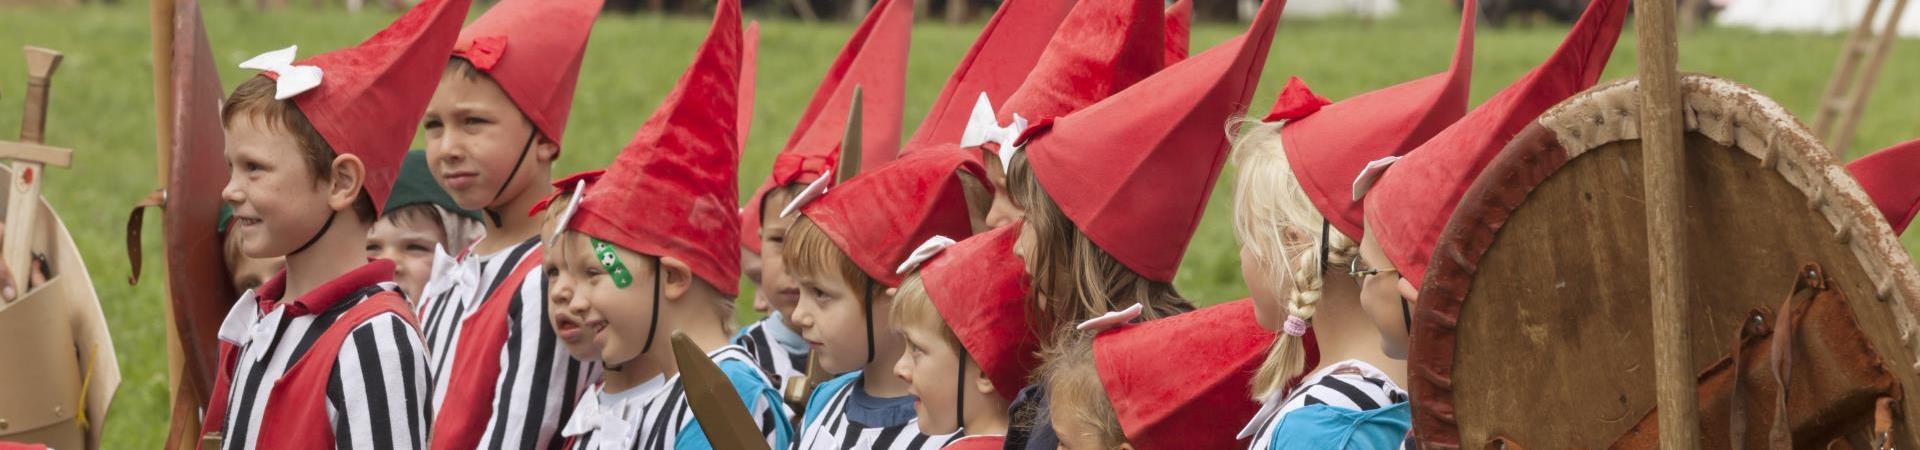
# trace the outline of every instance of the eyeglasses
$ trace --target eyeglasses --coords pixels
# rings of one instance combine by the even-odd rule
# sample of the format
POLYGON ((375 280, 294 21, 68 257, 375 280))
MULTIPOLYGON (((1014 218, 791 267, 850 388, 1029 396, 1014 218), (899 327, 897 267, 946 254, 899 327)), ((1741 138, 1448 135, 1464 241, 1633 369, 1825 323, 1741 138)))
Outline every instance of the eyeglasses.
POLYGON ((1349 274, 1352 278, 1363 281, 1370 277, 1386 273, 1398 273, 1398 270, 1394 268, 1387 268, 1383 269, 1379 268, 1360 269, 1358 265, 1350 267, 1349 274))

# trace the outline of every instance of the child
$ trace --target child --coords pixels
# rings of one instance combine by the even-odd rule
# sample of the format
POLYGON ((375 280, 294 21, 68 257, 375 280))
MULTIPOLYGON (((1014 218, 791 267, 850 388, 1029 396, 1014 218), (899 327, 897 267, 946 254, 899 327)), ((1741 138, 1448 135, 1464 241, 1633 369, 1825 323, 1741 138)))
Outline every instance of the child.
MULTIPOLYGON (((1334 105, 1312 93, 1297 77, 1289 80, 1270 114, 1261 121, 1250 119, 1238 130, 1233 157, 1239 170, 1233 205, 1236 236, 1242 245, 1241 268, 1255 305, 1255 317, 1266 330, 1281 332, 1253 381, 1251 398, 1263 402, 1261 410, 1236 437, 1251 440, 1250 450, 1284 447, 1284 439, 1274 431, 1292 412, 1310 404, 1328 404, 1366 411, 1401 401, 1406 397, 1393 380, 1404 380, 1405 362, 1385 356, 1372 320, 1360 306, 1358 281, 1350 275, 1357 252, 1361 213, 1349 181, 1366 162, 1410 150, 1465 114, 1472 55, 1474 15, 1465 14, 1451 68, 1445 73, 1366 93, 1334 105), (1306 373, 1307 387, 1287 396, 1287 384, 1306 373)), ((1336 447, 1333 436, 1310 439, 1336 447)), ((1469 0, 1464 11, 1473 11, 1474 2, 1469 0)))
POLYGON ((896 294, 890 318, 908 348, 894 368, 894 373, 908 383, 908 390, 916 399, 915 412, 923 433, 944 434, 960 431, 967 436, 950 443, 949 449, 1003 449, 1009 422, 1007 407, 1037 365, 1038 337, 1032 334, 1025 317, 1026 277, 1019 260, 1011 252, 1018 228, 1005 227, 956 243, 939 236, 918 248, 902 269, 910 270, 923 257, 930 258, 916 274, 907 276, 896 294))
POLYGON ((418 306, 421 294, 435 263, 448 264, 451 260, 436 260, 435 256, 444 254, 446 248, 465 248, 482 232, 479 215, 472 211, 460 209, 434 180, 427 165, 425 151, 415 150, 407 153, 383 214, 369 232, 367 250, 368 258, 393 260, 396 264, 395 280, 407 298, 418 306))
MULTIPOLYGON (((1048 345, 1069 340, 1075 333, 1067 327, 1106 311, 1141 305, 1144 319, 1158 319, 1193 309, 1191 303, 1176 292, 1171 282, 1225 158, 1227 143, 1220 129, 1248 100, 1268 52, 1281 1, 1265 3, 1246 34, 1159 72, 1106 99, 1055 120, 1043 120, 1021 134, 1019 151, 1012 155, 1008 180, 1012 196, 1026 213, 1016 249, 1032 277, 1033 295, 1029 316, 1034 332, 1048 345)), ((1044 410, 1024 412, 1032 437, 1016 432, 1008 439, 1034 449, 1054 443, 1047 427, 1033 426, 1048 421, 1044 410)), ((1046 404, 1044 389, 1022 394, 1015 408, 1046 404)))
POLYGON ((862 90, 861 153, 847 168, 875 168, 893 160, 897 153, 901 125, 912 11, 911 2, 890 0, 876 3, 845 45, 802 114, 799 123, 775 161, 769 178, 763 182, 743 208, 743 237, 752 236, 761 255, 760 291, 774 313, 743 328, 733 342, 751 350, 761 369, 783 389, 804 384, 810 351, 805 340, 800 338, 792 318, 801 294, 782 259, 786 233, 794 219, 779 214, 801 189, 841 166, 840 147, 856 85, 862 90), (906 8, 887 6, 896 3, 908 3, 906 8))
POLYGON ((466 0, 427 0, 358 46, 295 61, 295 46, 258 56, 240 65, 265 72, 238 85, 220 110, 227 135, 226 158, 233 174, 221 195, 232 207, 243 254, 255 258, 285 256, 286 271, 241 296, 220 328, 220 364, 204 422, 206 435, 229 449, 272 448, 419 448, 425 445, 429 420, 425 412, 426 350, 413 326, 411 310, 392 282, 393 262, 367 260, 363 249, 368 230, 385 202, 413 132, 410 122, 424 107, 468 5, 466 0))
POLYGON ((829 190, 823 180, 811 184, 783 211, 800 213, 788 233, 783 262, 802 289, 801 299, 793 317, 821 369, 839 376, 818 386, 807 403, 799 449, 844 448, 849 441, 856 448, 939 448, 953 436, 921 434, 904 381, 889 374, 904 349, 886 314, 902 278, 896 272, 916 244, 937 235, 966 237, 972 234, 965 190, 954 164, 978 178, 984 169, 959 152, 931 152, 902 159, 829 190))
POLYGON ((996 194, 985 224, 998 228, 1025 216, 1005 178, 1016 139, 1030 124, 1067 114, 1105 98, 1167 67, 1172 39, 1160 0, 1104 0, 1077 2, 1066 15, 1019 86, 995 105, 996 97, 989 96, 984 103, 977 101, 958 145, 979 152, 996 194))
POLYGON ((1912 140, 1864 156, 1846 165, 1847 170, 1856 180, 1888 222, 1896 236, 1903 234, 1913 220, 1916 211, 1920 209, 1920 183, 1914 183, 1911 174, 1912 168, 1920 166, 1914 159, 1920 156, 1920 140, 1912 140))
MULTIPOLYGON (((542 267, 548 288, 547 309, 549 325, 555 330, 556 337, 573 359, 589 364, 599 362, 602 348, 585 327, 588 307, 584 296, 576 295, 572 278, 591 269, 570 264, 565 252, 543 252, 542 267)), ((555 182, 555 194, 562 195, 535 207, 542 211, 542 242, 556 242, 556 235, 562 230, 559 220, 562 212, 571 208, 571 192, 591 186, 601 173, 597 171, 584 176, 578 175, 555 182)), ((602 376, 619 377, 632 374, 601 372, 602 376)))
POLYGON ((712 224, 738 224, 736 178, 739 149, 735 127, 741 44, 739 3, 726 0, 719 5, 710 34, 676 87, 605 172, 584 189, 576 189, 565 213, 560 214, 552 251, 560 254, 555 298, 577 303, 581 325, 563 332, 590 333, 605 371, 603 383, 589 390, 563 432, 576 448, 712 448, 687 401, 674 351, 666 341, 676 332, 684 333, 702 348, 728 378, 771 448, 785 448, 792 437, 790 414, 769 379, 759 371, 744 348, 728 344, 728 330, 739 285, 738 228, 712 224))
POLYGON ((502 1, 462 31, 421 122, 433 176, 461 208, 482 211, 487 228, 484 238, 465 249, 450 249, 421 295, 423 330, 432 353, 432 410, 435 418, 432 448, 447 450, 500 447, 550 449, 563 441, 558 432, 593 369, 565 356, 545 311, 547 294, 538 266, 543 259, 538 219, 524 213, 551 191, 548 181, 552 164, 559 155, 585 46, 602 3, 598 0, 502 1))
POLYGON ((222 204, 220 211, 217 233, 221 236, 223 244, 223 258, 229 273, 230 283, 235 292, 244 292, 257 288, 267 280, 273 277, 284 269, 284 255, 267 258, 250 258, 242 251, 240 234, 231 232, 234 220, 232 205, 222 204))
POLYGON ((1088 321, 1080 326, 1097 336, 1079 336, 1048 351, 1041 378, 1049 393, 1050 427, 1058 435, 1063 449, 1223 449, 1236 447, 1235 425, 1252 418, 1259 406, 1247 398, 1244 391, 1275 334, 1259 327, 1249 299, 1212 306, 1170 318, 1127 325, 1141 309, 1136 307, 1088 321))

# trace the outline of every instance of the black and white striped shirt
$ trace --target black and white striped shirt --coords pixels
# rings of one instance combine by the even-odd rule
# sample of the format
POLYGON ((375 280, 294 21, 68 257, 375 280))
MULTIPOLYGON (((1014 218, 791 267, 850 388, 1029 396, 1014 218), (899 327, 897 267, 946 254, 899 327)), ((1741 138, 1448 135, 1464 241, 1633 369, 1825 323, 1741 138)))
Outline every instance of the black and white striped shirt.
POLYGON ((821 390, 810 397, 810 402, 823 402, 820 406, 808 405, 809 412, 796 445, 796 450, 931 450, 941 448, 961 436, 958 431, 945 435, 926 435, 919 430, 917 418, 892 426, 867 426, 851 419, 847 412, 860 380, 861 372, 856 371, 822 384, 817 389, 821 390))
POLYGON ((537 236, 508 249, 492 254, 452 259, 442 254, 436 258, 433 276, 422 290, 425 301, 418 305, 431 360, 432 400, 430 412, 436 413, 445 406, 448 384, 464 370, 452 366, 461 344, 458 339, 468 320, 496 290, 504 288, 515 289, 513 297, 499 299, 511 302, 507 322, 499 325, 508 328, 506 341, 500 350, 500 371, 495 383, 492 412, 478 445, 485 449, 558 449, 565 440, 558 432, 598 369, 570 358, 547 321, 546 280, 537 266, 516 286, 500 286, 518 265, 542 245, 537 236))
MULTIPOLYGON (((575 450, 667 450, 690 446, 688 440, 705 441, 705 436, 682 436, 688 432, 703 433, 690 428, 695 418, 679 375, 657 376, 639 386, 617 393, 605 393, 602 385, 595 385, 586 395, 564 430, 564 434, 575 439, 571 448, 575 450)), ((760 393, 742 399, 770 448, 783 449, 791 438, 790 413, 764 374, 757 373, 745 348, 729 345, 713 351, 708 354, 722 369, 736 389, 744 395, 756 390, 760 393)))
POLYGON ((744 348, 751 354, 754 364, 769 377, 776 389, 784 389, 788 379, 800 379, 804 377, 808 365, 809 349, 804 339, 785 325, 780 312, 776 311, 766 317, 744 328, 733 339, 733 344, 744 348))
POLYGON ((1268 397, 1261 410, 1241 433, 1241 437, 1252 436, 1248 450, 1267 450, 1274 439, 1273 434, 1288 413, 1307 406, 1324 405, 1358 411, 1369 411, 1407 401, 1408 394, 1379 369, 1359 360, 1344 360, 1316 371, 1302 380, 1302 384, 1290 394, 1283 397, 1277 393, 1268 397))
MULTIPOLYGON (((415 329, 398 314, 384 313, 363 322, 352 330, 337 353, 325 395, 327 416, 332 423, 336 449, 416 449, 425 447, 429 419, 425 412, 427 379, 425 347, 415 329)), ((220 332, 222 339, 239 345, 227 397, 225 424, 222 429, 224 448, 232 450, 256 449, 261 431, 276 424, 263 423, 268 408, 296 406, 269 404, 270 395, 287 370, 311 350, 314 342, 348 310, 378 291, 398 292, 397 284, 385 282, 363 289, 317 313, 288 318, 288 305, 275 303, 270 310, 263 310, 256 291, 246 292, 234 306, 220 332)))

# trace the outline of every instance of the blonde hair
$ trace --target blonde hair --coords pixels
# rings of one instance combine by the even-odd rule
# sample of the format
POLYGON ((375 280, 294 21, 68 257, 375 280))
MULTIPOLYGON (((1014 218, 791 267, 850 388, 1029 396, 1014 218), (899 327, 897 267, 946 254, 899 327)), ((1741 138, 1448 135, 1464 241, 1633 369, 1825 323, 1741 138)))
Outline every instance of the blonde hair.
POLYGON ((815 278, 827 276, 838 276, 856 295, 872 293, 861 291, 874 289, 881 284, 859 268, 855 262, 827 236, 817 224, 805 215, 799 215, 787 231, 785 244, 781 257, 789 276, 815 278))
POLYGON ((930 298, 920 275, 916 272, 907 276, 896 291, 889 312, 889 316, 894 327, 902 330, 910 328, 931 330, 936 329, 944 342, 959 356, 962 362, 968 361, 970 356, 957 335, 944 320, 930 298))
MULTIPOLYGON (((1233 159, 1239 170, 1233 199, 1235 235, 1250 256, 1270 270, 1268 280, 1290 279, 1293 287, 1284 305, 1289 316, 1312 321, 1321 298, 1324 281, 1319 249, 1323 229, 1327 234, 1327 270, 1343 270, 1350 268, 1358 253, 1358 244, 1352 239, 1325 225, 1325 218, 1307 197, 1286 156, 1280 134, 1281 122, 1264 122, 1245 117, 1238 121, 1233 140, 1233 159), (1284 235, 1289 229, 1310 238, 1304 242, 1287 243, 1284 235)), ((1305 370, 1305 350, 1302 337, 1282 333, 1276 338, 1267 358, 1256 373, 1251 386, 1253 397, 1259 399, 1285 388, 1285 384, 1305 370)))
POLYGON ((1025 219, 1034 231, 1032 253, 1025 259, 1028 272, 1032 275, 1032 291, 1036 300, 1027 304, 1036 335, 1050 338, 1042 341, 1050 346, 1059 344, 1074 335, 1073 326, 1082 321, 1136 304, 1145 305, 1142 320, 1158 319, 1193 310, 1195 306, 1177 292, 1171 283, 1151 280, 1140 275, 1120 262, 1089 239, 1053 201, 1034 176, 1024 151, 1013 156, 1007 182, 1010 196, 1026 211, 1025 219))
POLYGON ((1046 352, 1045 362, 1039 370, 1050 402, 1055 405, 1070 404, 1071 408, 1053 408, 1050 404, 1048 414, 1055 420, 1074 420, 1089 427, 1100 441, 1099 448, 1114 448, 1127 441, 1124 430, 1099 377, 1094 361, 1091 335, 1071 339, 1046 352))

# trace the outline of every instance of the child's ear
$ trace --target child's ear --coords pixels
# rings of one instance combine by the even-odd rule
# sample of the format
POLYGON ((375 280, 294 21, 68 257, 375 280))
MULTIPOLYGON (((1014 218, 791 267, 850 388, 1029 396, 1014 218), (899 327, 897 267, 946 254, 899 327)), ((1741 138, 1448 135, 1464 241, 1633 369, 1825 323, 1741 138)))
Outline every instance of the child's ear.
POLYGON ((548 164, 556 161, 561 150, 559 144, 554 142, 543 135, 536 138, 533 151, 538 162, 548 164))
POLYGON ((693 288, 694 276, 690 267, 685 262, 673 257, 663 256, 657 259, 661 267, 660 273, 661 293, 668 301, 682 299, 693 288))
POLYGON ((1116 450, 1134 450, 1130 443, 1120 443, 1116 448, 1116 450))
POLYGON ((337 155, 331 163, 332 178, 327 181, 328 191, 328 206, 332 209, 338 211, 351 209, 363 188, 366 174, 364 163, 355 155, 349 154, 337 155))
POLYGON ((963 358, 963 362, 968 365, 968 371, 976 375, 974 385, 977 392, 987 396, 994 396, 998 395, 996 390, 988 376, 985 374, 980 365, 975 362, 970 358, 963 358))

